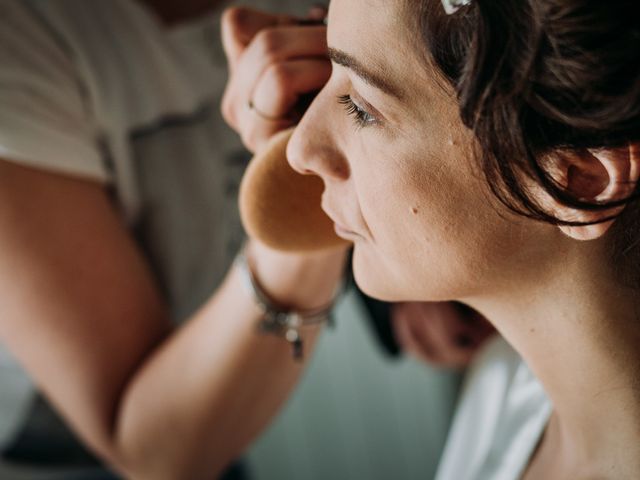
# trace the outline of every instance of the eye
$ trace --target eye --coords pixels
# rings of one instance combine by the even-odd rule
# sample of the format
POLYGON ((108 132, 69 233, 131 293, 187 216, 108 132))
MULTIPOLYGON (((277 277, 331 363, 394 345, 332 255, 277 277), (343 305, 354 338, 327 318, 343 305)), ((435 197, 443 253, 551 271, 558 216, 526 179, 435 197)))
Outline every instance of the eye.
POLYGON ((348 114, 354 117, 354 121, 358 128, 363 128, 368 126, 375 125, 379 123, 378 119, 356 104, 352 99, 350 95, 340 95, 338 98, 338 103, 344 106, 348 114))

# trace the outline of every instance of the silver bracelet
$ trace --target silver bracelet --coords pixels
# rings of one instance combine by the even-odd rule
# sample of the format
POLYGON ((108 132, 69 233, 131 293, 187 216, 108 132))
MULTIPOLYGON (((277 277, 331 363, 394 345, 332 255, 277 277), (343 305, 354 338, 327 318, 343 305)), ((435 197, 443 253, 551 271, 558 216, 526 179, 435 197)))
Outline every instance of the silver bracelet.
POLYGON ((317 309, 302 311, 282 308, 274 303, 259 285, 249 264, 243 248, 234 260, 241 273, 243 282, 248 292, 253 296, 254 300, 263 313, 258 323, 258 331, 263 334, 271 334, 284 339, 291 345, 294 359, 298 361, 302 361, 304 354, 304 344, 301 332, 302 327, 324 324, 333 322, 331 315, 336 302, 343 288, 339 288, 332 301, 328 304, 317 309))

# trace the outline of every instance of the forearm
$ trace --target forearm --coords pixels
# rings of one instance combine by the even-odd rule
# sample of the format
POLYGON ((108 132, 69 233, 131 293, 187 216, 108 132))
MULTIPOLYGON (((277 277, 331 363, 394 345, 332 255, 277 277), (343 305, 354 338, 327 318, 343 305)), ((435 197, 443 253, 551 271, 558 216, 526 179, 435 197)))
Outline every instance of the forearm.
MULTIPOLYGON (((289 344, 279 339, 257 335, 254 329, 260 313, 233 270, 211 300, 180 329, 172 331, 167 310, 150 272, 101 185, 18 167, 0 160, 0 246, 0 277, 3 295, 0 338, 63 417, 88 446, 127 478, 145 479, 214 477, 215 472, 239 453, 280 404, 301 369, 290 357, 289 344)), ((253 257, 255 269, 267 292, 293 306, 313 308, 328 301, 341 273, 344 254, 287 256, 263 250, 253 257)))
MULTIPOLYGON (((187 324, 164 342, 148 359, 131 380, 123 396, 115 424, 114 439, 117 463, 125 473, 136 478, 171 479, 212 478, 239 455, 246 446, 268 422, 284 401, 304 368, 304 363, 293 361, 290 345, 282 339, 258 334, 255 328, 261 312, 245 289, 238 271, 234 268, 218 291, 187 324)), ((306 364, 319 330, 307 327, 304 333, 306 364)))

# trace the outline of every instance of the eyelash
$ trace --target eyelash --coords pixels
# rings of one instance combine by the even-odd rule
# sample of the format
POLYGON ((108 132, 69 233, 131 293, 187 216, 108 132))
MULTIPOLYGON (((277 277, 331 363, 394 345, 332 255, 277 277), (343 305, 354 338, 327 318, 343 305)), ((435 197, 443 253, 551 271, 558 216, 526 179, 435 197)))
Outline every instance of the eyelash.
POLYGON ((372 115, 360 107, 352 100, 351 96, 347 94, 338 96, 338 103, 344 106, 348 115, 354 116, 354 122, 358 128, 363 128, 368 126, 377 124, 378 120, 372 115))

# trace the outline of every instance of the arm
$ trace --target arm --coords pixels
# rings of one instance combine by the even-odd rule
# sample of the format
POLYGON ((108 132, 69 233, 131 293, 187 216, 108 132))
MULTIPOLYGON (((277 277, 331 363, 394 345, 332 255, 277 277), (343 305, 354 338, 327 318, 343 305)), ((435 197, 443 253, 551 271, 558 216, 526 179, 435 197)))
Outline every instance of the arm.
MULTIPOLYGON (((129 479, 211 478, 235 458, 281 405, 303 368, 292 360, 289 345, 279 339, 256 335, 254 327, 260 313, 244 290, 237 272, 232 268, 220 289, 180 330, 174 331, 149 271, 100 185, 32 170, 0 161, 0 289, 1 295, 0 340, 11 349, 52 402, 93 450, 129 479)), ((261 283, 281 302, 308 309, 328 302, 341 272, 343 252, 332 252, 304 258, 276 254, 256 245, 252 251, 261 283)), ((312 336, 306 335, 310 347, 312 336)))

